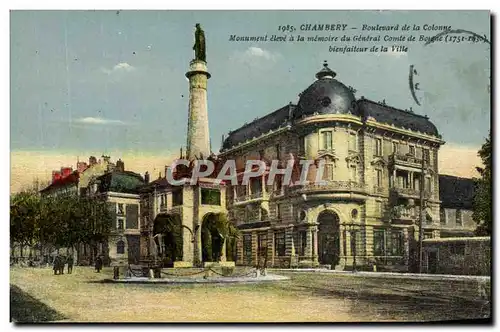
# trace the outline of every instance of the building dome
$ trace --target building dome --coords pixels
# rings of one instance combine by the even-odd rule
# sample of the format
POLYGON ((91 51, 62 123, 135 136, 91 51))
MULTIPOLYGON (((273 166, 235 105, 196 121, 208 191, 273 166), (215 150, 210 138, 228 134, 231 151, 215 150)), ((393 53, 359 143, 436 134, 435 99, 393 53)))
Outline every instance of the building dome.
POLYGON ((351 113, 358 115, 353 106, 356 99, 352 91, 343 84, 335 79, 336 73, 330 69, 325 60, 324 67, 316 75, 317 80, 304 91, 300 96, 297 108, 293 116, 295 119, 300 118, 305 115, 322 114, 346 114, 351 113))

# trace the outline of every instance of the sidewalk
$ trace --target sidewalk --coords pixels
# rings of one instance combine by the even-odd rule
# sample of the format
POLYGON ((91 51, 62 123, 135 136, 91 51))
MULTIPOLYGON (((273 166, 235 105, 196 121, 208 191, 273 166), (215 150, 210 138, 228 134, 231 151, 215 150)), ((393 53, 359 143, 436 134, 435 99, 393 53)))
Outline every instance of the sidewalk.
POLYGON ((299 269, 290 269, 268 268, 268 271, 279 272, 291 272, 302 273, 306 272, 321 273, 329 273, 342 275, 346 275, 354 277, 363 277, 388 278, 418 280, 449 280, 464 281, 466 280, 482 282, 486 282, 490 281, 490 276, 480 276, 458 275, 427 274, 409 273, 381 272, 373 272, 361 271, 357 272, 347 271, 341 271, 322 269, 309 268, 299 269))

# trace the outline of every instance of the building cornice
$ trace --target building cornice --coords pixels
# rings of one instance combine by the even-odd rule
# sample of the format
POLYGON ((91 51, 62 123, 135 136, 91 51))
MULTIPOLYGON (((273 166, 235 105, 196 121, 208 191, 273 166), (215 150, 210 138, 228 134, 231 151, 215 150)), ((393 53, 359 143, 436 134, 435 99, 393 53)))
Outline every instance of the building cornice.
POLYGON ((263 134, 258 137, 254 137, 244 142, 225 150, 220 152, 219 155, 221 157, 245 148, 254 144, 256 144, 262 140, 267 139, 278 134, 289 131, 291 129, 291 125, 287 124, 289 125, 283 126, 275 130, 272 130, 267 133, 263 134))
POLYGON ((140 199, 140 195, 138 194, 132 194, 116 192, 107 192, 104 194, 108 197, 116 197, 125 198, 140 199))
POLYGON ((374 128, 385 130, 390 132, 394 132, 405 136, 409 136, 414 138, 426 140, 441 145, 445 144, 444 140, 438 137, 426 134, 418 131, 414 131, 409 129, 401 128, 395 126, 382 123, 369 119, 364 123, 368 126, 374 128))

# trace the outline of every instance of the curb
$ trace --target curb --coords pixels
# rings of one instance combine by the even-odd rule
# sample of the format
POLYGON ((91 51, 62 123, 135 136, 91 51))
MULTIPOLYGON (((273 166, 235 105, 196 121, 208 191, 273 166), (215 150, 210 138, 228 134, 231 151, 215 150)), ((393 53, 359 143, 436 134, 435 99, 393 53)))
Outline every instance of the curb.
POLYGON ((280 272, 307 273, 322 273, 344 275, 356 277, 388 278, 401 279, 424 280, 451 280, 464 281, 468 280, 473 281, 487 282, 490 281, 490 276, 479 276, 457 275, 426 274, 406 273, 382 272, 369 272, 361 271, 357 272, 347 271, 341 271, 321 269, 268 269, 269 271, 280 272))

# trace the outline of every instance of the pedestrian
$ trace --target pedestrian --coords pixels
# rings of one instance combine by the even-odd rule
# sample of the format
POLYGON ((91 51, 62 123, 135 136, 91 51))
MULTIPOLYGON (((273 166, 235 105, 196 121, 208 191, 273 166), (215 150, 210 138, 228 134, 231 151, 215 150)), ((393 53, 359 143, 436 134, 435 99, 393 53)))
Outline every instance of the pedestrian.
POLYGON ((65 274, 64 273, 65 261, 66 260, 65 256, 61 256, 59 260, 59 270, 61 275, 65 274))
POLYGON ((70 255, 67 260, 68 268, 68 274, 72 274, 73 265, 74 263, 73 257, 74 256, 70 255))
POLYGON ((95 265, 95 269, 97 273, 101 273, 100 272, 102 268, 103 262, 101 257, 99 255, 96 259, 95 265))
POLYGON ((59 273, 59 256, 57 256, 54 258, 53 265, 54 275, 58 275, 59 273))

